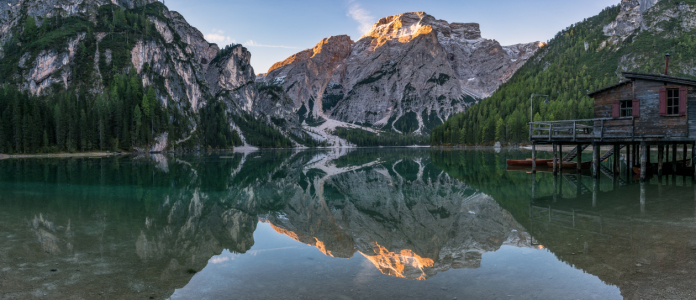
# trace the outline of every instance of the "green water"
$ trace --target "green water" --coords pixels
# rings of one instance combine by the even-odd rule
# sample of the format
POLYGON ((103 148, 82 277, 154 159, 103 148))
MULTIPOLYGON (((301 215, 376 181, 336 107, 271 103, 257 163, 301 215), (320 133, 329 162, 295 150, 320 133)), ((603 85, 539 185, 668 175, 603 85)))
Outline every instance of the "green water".
POLYGON ((554 178, 553 174, 506 170, 505 159, 529 157, 529 152, 472 150, 463 151, 388 148, 376 149, 285 151, 58 159, 0 160, 0 299, 381 299, 388 298, 411 299, 689 299, 696 295, 696 190, 689 177, 661 177, 640 185, 627 174, 624 164, 621 175, 594 180, 587 174, 568 173, 554 178))

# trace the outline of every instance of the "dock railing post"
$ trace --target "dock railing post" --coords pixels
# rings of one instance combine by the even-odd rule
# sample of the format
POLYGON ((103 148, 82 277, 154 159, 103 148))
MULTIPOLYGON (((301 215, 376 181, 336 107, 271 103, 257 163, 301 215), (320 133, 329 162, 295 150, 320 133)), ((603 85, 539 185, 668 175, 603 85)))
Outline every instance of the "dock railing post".
POLYGON ((640 178, 641 182, 645 182, 645 181, 647 177, 646 175, 647 171, 647 150, 648 148, 645 142, 641 142, 640 148, 641 156, 641 169, 640 178))
POLYGON ((577 137, 577 127, 576 129, 577 125, 575 120, 573 123, 573 141, 576 141, 577 137))

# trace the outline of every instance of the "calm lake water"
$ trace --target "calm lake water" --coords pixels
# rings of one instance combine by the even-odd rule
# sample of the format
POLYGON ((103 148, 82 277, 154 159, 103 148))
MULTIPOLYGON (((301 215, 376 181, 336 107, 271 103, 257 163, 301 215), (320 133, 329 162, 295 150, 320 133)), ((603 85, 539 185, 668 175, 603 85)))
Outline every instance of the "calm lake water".
POLYGON ((696 299, 696 191, 690 177, 654 177, 642 185, 623 169, 620 176, 603 175, 599 181, 573 171, 556 177, 547 172, 506 171, 505 158, 527 158, 530 152, 512 151, 413 149, 388 148, 380 149, 326 150, 136 156, 94 158, 0 160, 0 299, 513 299, 696 299))

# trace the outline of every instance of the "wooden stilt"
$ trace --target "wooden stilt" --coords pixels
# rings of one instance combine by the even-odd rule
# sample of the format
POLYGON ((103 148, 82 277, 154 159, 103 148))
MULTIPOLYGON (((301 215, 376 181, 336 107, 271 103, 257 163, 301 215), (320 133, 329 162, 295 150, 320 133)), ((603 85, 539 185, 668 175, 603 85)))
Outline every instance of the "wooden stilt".
POLYGON ((627 169, 630 169, 630 167, 632 159, 631 151, 632 145, 630 144, 626 144, 625 149, 626 147, 626 154, 625 159, 627 167, 627 169))
MULTIPOLYGON (((695 183, 696 181, 696 143, 695 141, 692 145, 692 165, 694 168, 694 175, 693 179, 695 183)), ((696 187, 696 184, 695 185, 696 187)))
POLYGON ((564 158, 563 151, 563 145, 561 144, 558 145, 559 149, 559 162, 560 162, 558 167, 560 175, 561 174, 564 174, 562 173, 563 167, 563 156, 564 158))
POLYGON ((620 174, 619 164, 620 154, 620 149, 618 145, 619 144, 614 144, 613 147, 614 151, 613 156, 613 170, 612 170, 614 175, 620 174))
POLYGON ((641 152, 641 169, 640 178, 641 182, 645 182, 646 178, 648 158, 647 149, 648 148, 645 142, 641 142, 640 148, 641 152))
POLYGON ((683 144, 683 160, 685 163, 684 167, 685 165, 686 167, 686 162, 688 158, 688 149, 687 144, 683 144))
POLYGON ((532 173, 536 173, 537 169, 536 162, 536 144, 534 143, 532 143, 532 173))
POLYGON ((536 172, 532 172, 532 198, 533 200, 536 199, 536 172))
POLYGON ((640 164, 639 161, 639 151, 640 147, 638 144, 634 144, 633 147, 633 153, 632 166, 630 167, 633 167, 640 164))
POLYGON ((630 144, 626 144, 626 157, 625 155, 626 167, 625 171, 626 179, 629 183, 631 179, 631 154, 631 146, 630 144))
POLYGON ((593 194, 592 207, 596 207, 597 203, 597 198, 599 191, 599 180, 598 178, 594 178, 593 181, 593 194))
POLYGON ((558 174, 558 167, 559 159, 557 151, 557 144, 554 143, 553 146, 553 174, 554 176, 558 174))
POLYGON ((599 150, 600 146, 597 144, 593 144, 593 164, 592 168, 593 178, 597 179, 598 178, 600 177, 600 161, 599 163, 600 155, 600 151, 599 150))
POLYGON ((558 176, 554 176, 553 179, 553 202, 557 202, 557 188, 558 176))
POLYGON ((640 187, 640 208, 641 214, 645 213, 646 195, 645 182, 641 182, 640 187))
POLYGON ((661 177, 663 173, 664 153, 664 145, 658 145, 658 176, 660 176, 661 177))
POLYGON ((577 149, 578 153, 577 154, 577 170, 579 173, 582 169, 582 145, 578 144, 580 145, 577 145, 577 149))
POLYGON ((677 170, 677 165, 676 163, 678 159, 677 158, 677 144, 673 144, 672 147, 672 169, 673 175, 677 170))

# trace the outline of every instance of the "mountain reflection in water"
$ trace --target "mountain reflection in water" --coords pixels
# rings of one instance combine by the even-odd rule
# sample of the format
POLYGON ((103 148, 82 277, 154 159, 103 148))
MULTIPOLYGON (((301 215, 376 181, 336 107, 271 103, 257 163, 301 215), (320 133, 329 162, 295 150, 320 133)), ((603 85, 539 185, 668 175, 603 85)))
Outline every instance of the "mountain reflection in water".
POLYGON ((91 159, 36 159, 0 161, 0 298, 12 299, 46 295, 56 299, 131 298, 221 298, 233 293, 238 298, 293 298, 347 297, 460 298, 596 298, 690 298, 696 240, 691 235, 694 222, 694 187, 689 183, 667 181, 668 187, 657 183, 618 185, 605 179, 596 185, 598 193, 592 194, 593 181, 584 183, 591 189, 572 189, 547 174, 538 175, 533 189, 529 173, 505 171, 504 158, 525 156, 522 152, 450 151, 407 149, 362 149, 180 155, 156 155, 91 159))

